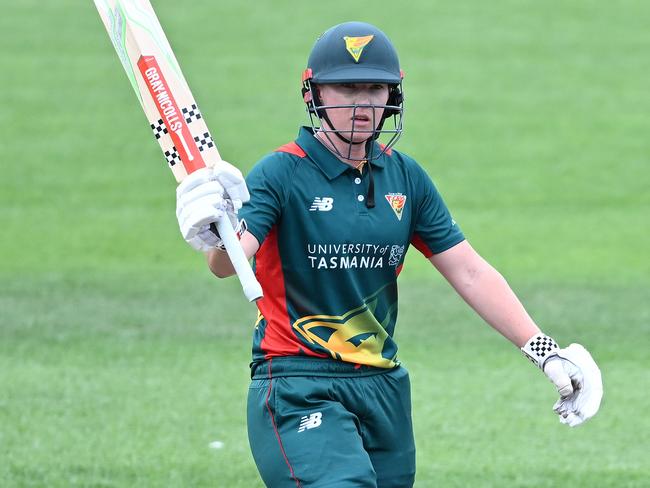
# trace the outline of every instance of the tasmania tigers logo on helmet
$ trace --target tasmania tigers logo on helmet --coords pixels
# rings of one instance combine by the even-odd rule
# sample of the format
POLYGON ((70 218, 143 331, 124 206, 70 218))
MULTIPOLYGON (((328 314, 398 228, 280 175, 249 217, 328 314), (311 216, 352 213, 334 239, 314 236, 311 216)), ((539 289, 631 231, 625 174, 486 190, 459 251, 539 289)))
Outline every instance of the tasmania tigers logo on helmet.
POLYGON ((356 37, 344 36, 347 51, 351 54, 354 60, 358 63, 364 47, 374 38, 374 35, 368 35, 370 36, 356 37))

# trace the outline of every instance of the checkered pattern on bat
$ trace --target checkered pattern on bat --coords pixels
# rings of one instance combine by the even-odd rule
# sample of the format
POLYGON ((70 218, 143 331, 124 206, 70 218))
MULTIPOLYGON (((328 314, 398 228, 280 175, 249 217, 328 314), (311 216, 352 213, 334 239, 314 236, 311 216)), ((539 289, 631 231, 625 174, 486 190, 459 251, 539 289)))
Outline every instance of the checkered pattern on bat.
POLYGON ((194 140, 197 144, 197 146, 201 152, 209 148, 214 147, 214 143, 211 135, 206 131, 202 136, 198 136, 194 137, 194 140))
POLYGON ((168 131, 162 119, 159 119, 156 123, 152 124, 150 124, 150 126, 156 139, 160 139, 162 136, 162 134, 168 134, 168 131))
POLYGON ((192 104, 189 108, 182 108, 182 112, 185 119, 186 123, 191 123, 196 120, 203 118, 196 104, 192 104))
POLYGON ((180 155, 179 154, 175 147, 173 146, 171 150, 164 151, 164 154, 170 167, 174 167, 177 163, 181 163, 180 155))

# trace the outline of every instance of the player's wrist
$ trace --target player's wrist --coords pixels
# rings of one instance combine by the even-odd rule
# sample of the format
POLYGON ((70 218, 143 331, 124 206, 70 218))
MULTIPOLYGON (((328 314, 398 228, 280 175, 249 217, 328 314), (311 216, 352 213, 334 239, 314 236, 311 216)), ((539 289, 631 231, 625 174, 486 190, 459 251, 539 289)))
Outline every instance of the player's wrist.
MULTIPOLYGON (((231 221, 233 225, 233 229, 238 240, 241 240, 242 235, 247 231, 247 225, 245 219, 237 219, 235 212, 231 221)), ((216 239, 216 240, 212 247, 219 252, 227 252, 226 246, 219 233, 216 225, 213 224, 208 227, 210 231, 216 239)))
POLYGON ((546 363, 549 359, 557 355, 560 349, 556 341, 551 337, 540 331, 531 336, 520 349, 524 355, 526 357, 538 367, 543 370, 546 363))

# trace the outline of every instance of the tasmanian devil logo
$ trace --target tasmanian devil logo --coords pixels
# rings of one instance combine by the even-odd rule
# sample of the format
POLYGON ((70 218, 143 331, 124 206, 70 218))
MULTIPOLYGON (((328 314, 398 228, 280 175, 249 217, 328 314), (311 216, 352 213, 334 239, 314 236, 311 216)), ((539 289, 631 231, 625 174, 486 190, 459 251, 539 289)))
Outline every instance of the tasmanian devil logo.
POLYGON ((397 218, 401 221, 403 211, 407 197, 407 196, 400 193, 388 193, 385 197, 395 214, 397 218))
POLYGON ((403 255, 405 246, 393 245, 390 251, 389 262, 389 266, 398 266, 400 262, 403 255))
POLYGON ((395 364, 392 359, 383 357, 382 352, 388 336, 387 332, 376 320, 366 306, 339 317, 327 316, 322 315, 302 318, 292 326, 308 341, 317 344, 329 351, 333 358, 354 363, 371 365, 381 367, 391 367, 395 364))
POLYGON ((364 48, 371 42, 375 35, 367 35, 369 36, 356 37, 344 36, 344 40, 346 44, 346 48, 357 64, 359 61, 364 48))

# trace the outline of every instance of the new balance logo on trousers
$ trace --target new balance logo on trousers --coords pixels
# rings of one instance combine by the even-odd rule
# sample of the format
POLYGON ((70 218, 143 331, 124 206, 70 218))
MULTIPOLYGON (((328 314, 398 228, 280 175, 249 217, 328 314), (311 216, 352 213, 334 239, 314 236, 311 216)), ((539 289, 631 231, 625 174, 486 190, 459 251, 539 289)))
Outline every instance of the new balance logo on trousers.
POLYGON ((322 422, 322 412, 317 412, 309 415, 310 416, 305 416, 301 417, 301 419, 299 427, 298 432, 302 432, 307 429, 312 429, 320 426, 322 422))

